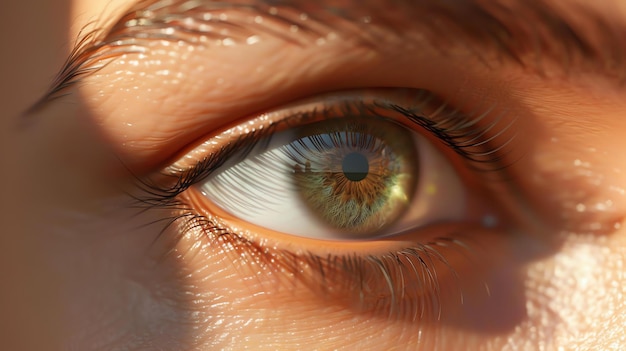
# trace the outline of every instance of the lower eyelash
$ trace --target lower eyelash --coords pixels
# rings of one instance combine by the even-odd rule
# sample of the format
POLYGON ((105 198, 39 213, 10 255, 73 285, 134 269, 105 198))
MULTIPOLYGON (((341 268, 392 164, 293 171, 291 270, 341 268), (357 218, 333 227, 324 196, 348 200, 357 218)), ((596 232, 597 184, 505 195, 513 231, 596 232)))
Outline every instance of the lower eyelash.
POLYGON ((356 253, 339 255, 330 254, 322 256, 309 252, 298 254, 285 250, 267 247, 252 241, 203 215, 197 214, 190 210, 182 210, 177 216, 170 219, 168 226, 176 224, 180 231, 180 235, 197 230, 221 247, 230 247, 238 259, 234 264, 242 263, 253 266, 256 271, 271 272, 282 284, 267 283, 264 287, 270 292, 277 289, 296 289, 304 287, 328 303, 335 303, 359 313, 395 320, 414 321, 438 321, 442 316, 442 307, 451 308, 450 303, 463 304, 463 287, 459 274, 447 257, 452 249, 455 258, 462 256, 466 265, 473 265, 475 253, 472 245, 458 238, 441 237, 426 243, 417 243, 405 248, 379 255, 360 255, 356 253))

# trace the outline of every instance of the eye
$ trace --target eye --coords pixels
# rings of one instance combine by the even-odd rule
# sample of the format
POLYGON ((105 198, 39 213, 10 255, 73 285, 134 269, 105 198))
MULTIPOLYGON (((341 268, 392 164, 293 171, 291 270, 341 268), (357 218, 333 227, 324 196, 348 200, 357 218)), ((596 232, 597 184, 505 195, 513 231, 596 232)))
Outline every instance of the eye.
POLYGON ((498 162, 498 155, 485 140, 486 130, 501 128, 495 121, 482 126, 484 115, 468 117, 442 103, 426 91, 399 90, 337 94, 307 100, 258 117, 225 131, 194 150, 173 168, 184 169, 196 156, 205 158, 195 169, 193 192, 196 204, 210 214, 228 222, 229 227, 236 226, 256 233, 269 231, 306 238, 330 240, 371 240, 405 233, 435 224, 461 222, 483 222, 492 225, 497 221, 492 211, 487 211, 475 195, 477 190, 468 191, 468 183, 461 180, 463 174, 467 175, 469 167, 484 167, 498 162), (215 157, 216 151, 232 150, 228 156, 215 157))
MULTIPOLYGON (((431 142, 417 132, 391 119, 385 119, 360 109, 359 116, 350 111, 338 116, 326 114, 321 121, 290 128, 260 140, 243 160, 233 165, 226 165, 215 171, 214 175, 198 186, 202 194, 221 209, 251 225, 298 236, 321 239, 372 239, 400 233, 424 224, 463 219, 465 212, 465 194, 461 181, 451 165, 431 142)), ((341 103, 355 104, 354 100, 341 103)))

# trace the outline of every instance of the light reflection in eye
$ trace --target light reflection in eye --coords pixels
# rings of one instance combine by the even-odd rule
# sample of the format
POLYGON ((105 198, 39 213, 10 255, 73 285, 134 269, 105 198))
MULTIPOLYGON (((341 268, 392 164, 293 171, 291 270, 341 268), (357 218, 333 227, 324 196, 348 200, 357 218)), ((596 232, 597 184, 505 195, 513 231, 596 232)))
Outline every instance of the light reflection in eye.
POLYGON ((436 222, 463 220, 466 215, 466 197, 463 185, 450 163, 427 139, 395 121, 367 116, 338 116, 300 127, 291 128, 269 137, 269 143, 260 142, 244 160, 234 165, 225 165, 199 187, 202 194, 222 209, 250 224, 287 234, 320 239, 371 239, 395 234, 436 222))

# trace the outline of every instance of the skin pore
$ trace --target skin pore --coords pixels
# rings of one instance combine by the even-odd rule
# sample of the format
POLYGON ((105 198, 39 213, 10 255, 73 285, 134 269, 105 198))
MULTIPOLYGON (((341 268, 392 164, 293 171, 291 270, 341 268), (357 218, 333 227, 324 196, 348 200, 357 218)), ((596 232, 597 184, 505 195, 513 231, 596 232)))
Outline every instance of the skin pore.
POLYGON ((574 350, 626 348, 626 235, 623 220, 626 210, 626 161, 619 151, 626 146, 625 52, 626 10, 619 0, 585 1, 419 1, 315 2, 244 2, 252 7, 183 0, 181 8, 157 1, 58 1, 31 0, 2 6, 2 64, 2 202, 0 318, 0 345, 9 350, 313 350, 574 350), (218 207, 197 187, 211 177, 200 177, 183 190, 169 185, 222 146, 235 144, 252 129, 292 128, 294 113, 310 102, 332 106, 332 97, 342 93, 354 100, 384 99, 404 108, 414 106, 417 89, 432 98, 417 107, 432 119, 446 120, 435 112, 442 101, 476 130, 467 152, 479 160, 471 160, 424 126, 409 122, 397 110, 376 110, 433 144, 455 173, 464 191, 444 199, 468 204, 460 217, 404 229, 400 234, 355 241, 327 241, 274 231, 248 222, 218 207), (51 82, 69 56, 86 72, 78 77, 60 76, 65 89, 51 82), (72 44, 92 29, 95 35, 73 56, 72 44), (271 124, 262 117, 291 118, 289 122, 271 124))

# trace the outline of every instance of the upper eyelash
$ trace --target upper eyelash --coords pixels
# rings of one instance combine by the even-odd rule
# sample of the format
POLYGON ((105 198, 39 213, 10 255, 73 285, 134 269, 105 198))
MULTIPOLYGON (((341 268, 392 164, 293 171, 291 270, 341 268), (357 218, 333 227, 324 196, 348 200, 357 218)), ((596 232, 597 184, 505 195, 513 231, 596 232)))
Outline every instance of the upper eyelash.
MULTIPOLYGON (((369 106, 364 102, 345 101, 341 106, 341 112, 345 114, 376 114, 375 107, 399 113, 415 124, 424 129, 436 137, 467 161, 474 170, 482 172, 502 171, 512 164, 502 162, 508 151, 503 149, 512 141, 514 136, 501 143, 498 147, 487 148, 489 142, 511 127, 514 121, 500 128, 498 132, 488 137, 484 136, 502 121, 500 117, 485 126, 478 126, 480 122, 488 112, 472 118, 463 118, 455 113, 448 113, 447 117, 437 119, 427 117, 419 113, 421 105, 428 103, 430 98, 429 93, 425 92, 418 97, 424 99, 416 107, 408 108, 385 101, 378 102, 373 106, 369 106)), ((276 122, 267 128, 256 130, 246 134, 227 144, 217 151, 206 156, 194 166, 176 175, 164 174, 167 178, 175 177, 174 183, 168 186, 157 184, 149 180, 140 180, 139 185, 144 195, 135 198, 145 206, 159 207, 176 203, 176 198, 190 187, 209 176, 226 162, 236 156, 240 159, 245 158, 253 148, 263 141, 269 143, 273 131, 282 124, 289 127, 293 117, 285 120, 276 122)), ((322 111, 310 111, 300 112, 297 119, 300 123, 321 114, 326 118, 331 118, 331 108, 328 107, 322 111)), ((445 104, 441 103, 440 110, 450 108, 445 104)))
POLYGON ((141 191, 143 195, 133 196, 141 205, 149 207, 158 207, 179 204, 177 197, 189 188, 201 180, 207 177, 220 167, 230 158, 236 154, 241 154, 243 158, 257 143, 263 136, 270 132, 271 127, 266 129, 249 133, 226 145, 216 152, 209 155, 203 159, 190 169, 183 172, 178 175, 164 174, 160 174, 171 180, 174 176, 174 183, 168 186, 164 186, 155 182, 151 179, 147 179, 137 178, 138 182, 137 186, 141 191))
POLYGON ((496 147, 487 150, 475 151, 473 149, 479 146, 489 143, 509 130, 515 124, 516 120, 512 119, 508 124, 498 129, 498 132, 492 135, 487 138, 483 138, 488 131, 496 127, 503 120, 504 115, 499 116, 498 118, 487 125, 479 128, 471 128, 478 122, 484 118, 488 113, 488 111, 473 119, 469 122, 463 119, 454 120, 453 118, 436 122, 416 114, 412 111, 396 104, 389 106, 394 110, 402 114, 414 123, 420 126, 434 135, 445 144, 453 150, 460 156, 469 161, 470 166, 476 171, 483 172, 502 171, 511 166, 512 162, 500 164, 503 161, 510 150, 503 150, 515 139, 516 135, 513 135, 496 147), (492 167, 497 163, 497 167, 492 167))

